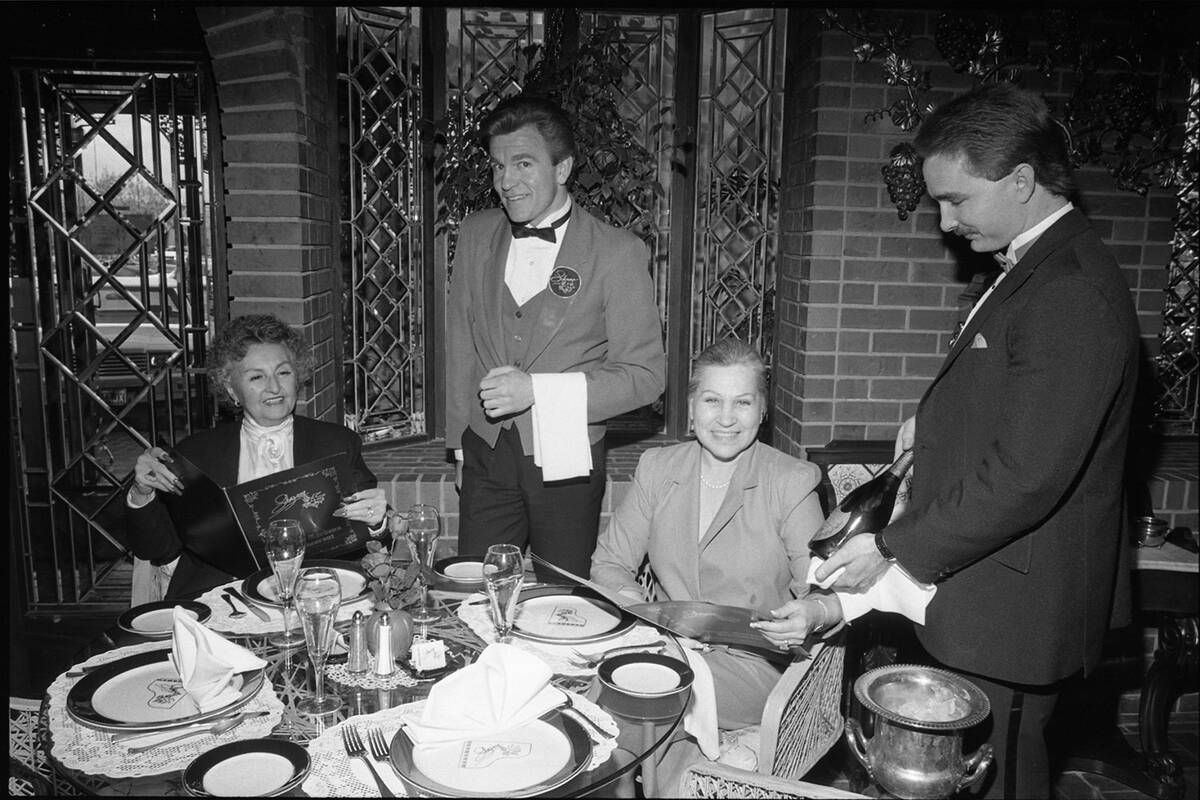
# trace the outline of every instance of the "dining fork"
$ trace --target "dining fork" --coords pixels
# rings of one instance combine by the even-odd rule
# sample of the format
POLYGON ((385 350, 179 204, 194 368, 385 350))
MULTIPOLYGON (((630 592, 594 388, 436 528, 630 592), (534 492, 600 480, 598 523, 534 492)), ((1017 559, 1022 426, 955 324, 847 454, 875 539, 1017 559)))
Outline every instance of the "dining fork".
POLYGON ((608 657, 619 654, 643 651, 654 652, 661 652, 667 641, 660 639, 645 644, 629 645, 612 648, 596 655, 588 655, 576 649, 571 648, 571 654, 566 657, 568 662, 577 667, 590 669, 596 667, 608 657))
POLYGON ((367 752, 363 745, 362 740, 356 728, 347 723, 342 729, 343 745, 348 755, 355 758, 361 758, 370 771, 377 785, 382 797, 396 797, 384 782, 367 756, 367 752))
POLYGON ((390 753, 390 749, 381 729, 377 727, 371 727, 368 731, 368 735, 367 739, 371 755, 379 762, 387 764, 394 769, 391 759, 390 753))

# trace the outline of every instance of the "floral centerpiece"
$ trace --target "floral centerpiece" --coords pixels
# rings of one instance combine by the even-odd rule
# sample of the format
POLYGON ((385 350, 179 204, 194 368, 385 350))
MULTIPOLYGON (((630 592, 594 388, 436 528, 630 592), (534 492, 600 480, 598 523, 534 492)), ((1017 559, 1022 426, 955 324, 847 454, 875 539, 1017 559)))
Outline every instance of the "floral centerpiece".
POLYGON ((389 511, 387 528, 391 531, 391 544, 374 540, 366 542, 367 553, 359 562, 368 578, 368 585, 373 594, 375 611, 367 625, 368 646, 373 654, 376 646, 376 631, 383 616, 389 616, 392 630, 392 652, 398 658, 405 658, 411 645, 413 626, 412 618, 404 609, 418 601, 421 596, 420 572, 422 566, 410 555, 406 559, 407 543, 405 536, 408 521, 402 516, 389 511))

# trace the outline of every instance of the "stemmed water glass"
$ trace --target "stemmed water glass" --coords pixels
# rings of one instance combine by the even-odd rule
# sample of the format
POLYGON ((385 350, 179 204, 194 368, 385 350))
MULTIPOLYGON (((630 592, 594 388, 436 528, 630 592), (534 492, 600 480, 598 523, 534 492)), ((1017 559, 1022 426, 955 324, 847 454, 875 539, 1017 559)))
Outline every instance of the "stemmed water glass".
POLYGON ((294 590, 305 552, 306 538, 303 528, 297 520, 280 519, 271 521, 263 535, 267 555, 275 576, 278 596, 283 608, 283 633, 272 636, 267 641, 280 648, 287 649, 297 647, 304 643, 304 637, 293 630, 290 622, 294 590))
POLYGON ((436 544, 440 534, 440 520, 437 510, 432 505, 416 504, 411 507, 407 515, 407 529, 405 533, 413 559, 421 566, 419 577, 421 592, 419 604, 412 614, 413 621, 419 624, 427 624, 435 621, 441 617, 429 604, 427 575, 432 569, 436 553, 436 544))
POLYGON ((307 568, 300 574, 295 594, 295 601, 299 612, 309 656, 314 672, 315 689, 314 696, 300 701, 296 707, 301 713, 313 715, 327 714, 340 708, 343 702, 337 695, 325 696, 323 675, 325 663, 335 636, 334 624, 341 601, 341 588, 339 580, 333 570, 325 568, 307 568))
POLYGON ((511 643, 511 631, 514 621, 516 605, 524 575, 524 564, 520 549, 516 545, 506 544, 498 544, 489 546, 483 562, 483 573, 486 590, 490 600, 493 621, 496 628, 498 642, 511 643))

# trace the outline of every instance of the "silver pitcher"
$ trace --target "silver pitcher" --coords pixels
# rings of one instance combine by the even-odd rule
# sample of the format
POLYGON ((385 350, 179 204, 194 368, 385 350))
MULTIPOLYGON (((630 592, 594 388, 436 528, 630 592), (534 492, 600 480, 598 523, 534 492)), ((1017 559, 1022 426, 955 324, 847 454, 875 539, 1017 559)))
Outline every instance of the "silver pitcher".
POLYGON ((969 757, 963 757, 961 745, 963 731, 983 721, 991 710, 988 699, 976 685, 958 675, 936 668, 912 665, 890 665, 870 670, 856 680, 854 690, 861 704, 874 714, 874 734, 868 741, 856 719, 846 719, 845 736, 850 749, 880 787, 896 797, 911 800, 947 798, 964 789, 976 785, 985 775, 993 760, 992 745, 985 744, 969 757))

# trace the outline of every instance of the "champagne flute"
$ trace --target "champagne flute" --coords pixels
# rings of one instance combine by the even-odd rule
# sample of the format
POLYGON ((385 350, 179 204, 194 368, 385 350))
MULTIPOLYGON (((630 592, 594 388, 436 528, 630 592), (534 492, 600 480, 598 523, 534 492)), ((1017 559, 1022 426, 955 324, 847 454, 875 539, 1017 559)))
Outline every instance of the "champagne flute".
POLYGON ((297 520, 279 519, 271 522, 263 535, 267 555, 275 576, 278 596, 283 606, 283 633, 272 636, 267 641, 282 649, 291 649, 304 644, 304 637, 293 631, 290 620, 293 603, 293 593, 305 553, 306 537, 303 528, 297 520))
POLYGON ((296 587, 295 600, 299 612, 310 661, 314 670, 315 691, 313 697, 304 699, 297 704, 297 710, 304 714, 321 715, 335 711, 342 706, 342 699, 335 695, 326 697, 324 693, 324 666, 335 635, 334 624, 341 601, 341 589, 339 580, 333 570, 325 568, 308 568, 301 573, 296 587))
POLYGON ((511 631, 515 615, 516 605, 524 575, 524 564, 520 549, 516 545, 504 544, 489 546, 483 564, 483 572, 485 587, 491 603, 492 618, 496 628, 498 642, 511 643, 511 631))
POLYGON ((407 529, 405 533, 413 559, 422 567, 418 578, 421 588, 421 594, 418 607, 412 615, 413 621, 419 624, 430 624, 441 617, 429 604, 427 575, 432 569, 436 553, 436 543, 440 535, 440 521, 437 510, 433 506, 422 504, 414 504, 407 514, 407 529))

